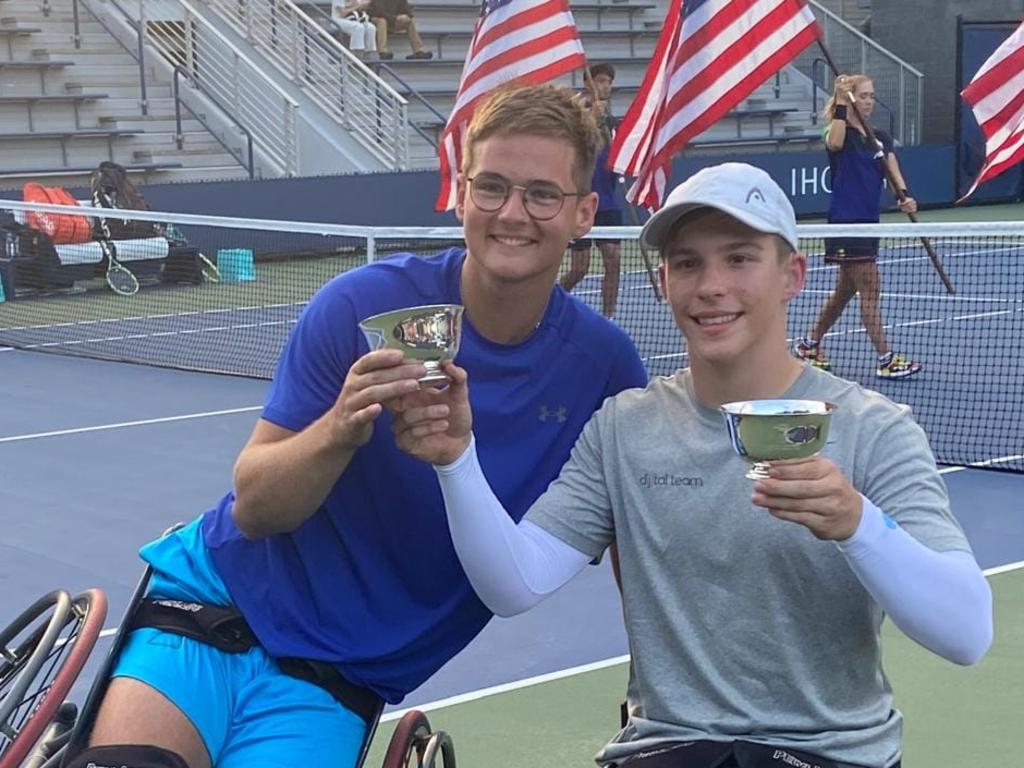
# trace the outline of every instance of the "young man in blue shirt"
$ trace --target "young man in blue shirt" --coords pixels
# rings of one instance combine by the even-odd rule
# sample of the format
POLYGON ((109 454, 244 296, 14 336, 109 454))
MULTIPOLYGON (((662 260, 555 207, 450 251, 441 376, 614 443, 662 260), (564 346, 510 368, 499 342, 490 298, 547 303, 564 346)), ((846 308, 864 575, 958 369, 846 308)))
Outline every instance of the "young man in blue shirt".
POLYGON ((473 374, 481 458, 512 517, 518 520, 563 465, 582 426, 607 396, 647 382, 641 361, 625 333, 554 285, 568 241, 590 229, 597 201, 589 186, 599 136, 593 118, 569 90, 547 86, 500 88, 478 109, 469 129, 456 211, 464 227, 466 246, 430 258, 404 254, 340 275, 318 291, 285 347, 261 417, 235 466, 235 489, 204 515, 181 530, 144 547, 141 554, 155 569, 150 594, 173 602, 237 607, 257 643, 237 654, 152 627, 139 628, 130 637, 92 731, 91 746, 71 763, 76 768, 94 764, 147 768, 354 765, 375 701, 399 702, 467 644, 493 616, 472 590, 453 549, 433 471, 396 448, 384 405, 414 390, 425 369, 394 350, 369 351, 357 324, 368 316, 403 307, 457 302, 465 307, 459 363, 473 374), (328 663, 336 694, 282 671, 286 658, 328 663))

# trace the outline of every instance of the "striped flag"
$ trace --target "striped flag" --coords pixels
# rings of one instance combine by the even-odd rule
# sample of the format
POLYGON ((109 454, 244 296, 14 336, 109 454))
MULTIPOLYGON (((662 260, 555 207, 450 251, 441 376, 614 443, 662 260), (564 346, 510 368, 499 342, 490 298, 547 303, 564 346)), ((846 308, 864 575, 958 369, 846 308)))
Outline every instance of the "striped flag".
POLYGON ((443 131, 439 147, 441 187, 435 208, 439 211, 452 210, 456 202, 456 178, 461 166, 463 136, 478 101, 501 83, 514 80, 529 84, 541 84, 587 64, 568 0, 484 0, 461 77, 455 105, 443 131))
POLYGON ((618 129, 610 154, 610 165, 617 173, 637 178, 626 198, 654 210, 663 200, 673 156, 732 109, 820 35, 813 14, 802 0, 672 0, 660 37, 639 92, 618 129))
POLYGON ((1024 23, 986 61, 960 94, 970 104, 986 141, 986 162, 971 187, 961 200, 965 199, 982 183, 997 176, 1024 159, 1024 23))

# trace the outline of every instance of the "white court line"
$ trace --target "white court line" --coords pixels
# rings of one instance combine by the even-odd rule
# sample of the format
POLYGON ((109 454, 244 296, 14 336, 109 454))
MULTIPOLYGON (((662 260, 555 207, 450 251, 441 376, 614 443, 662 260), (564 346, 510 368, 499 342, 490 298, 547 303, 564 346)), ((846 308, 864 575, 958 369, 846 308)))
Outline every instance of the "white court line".
POLYGON ((0 437, 0 443, 13 442, 74 434, 94 432, 123 428, 220 416, 261 410, 263 406, 248 406, 238 408, 149 419, 76 428, 37 433, 0 437))
MULTIPOLYGON (((626 654, 578 666, 473 691, 389 712, 381 717, 381 723, 400 719, 407 711, 416 710, 427 712, 477 700, 587 673, 626 663, 630 660, 630 656, 626 654)), ((1024 560, 984 570, 984 575, 988 577, 1024 568, 1024 560)), ((101 631, 100 637, 110 637, 118 631, 116 627, 101 631)))
POLYGON ((304 307, 308 302, 294 302, 263 305, 257 305, 177 312, 149 315, 140 315, 116 318, 102 318, 90 320, 19 326, 4 327, 0 328, 0 332, 79 327, 95 325, 196 317, 228 313, 273 310, 284 308, 304 307))
MULTIPOLYGON (((944 303, 957 302, 992 304, 1004 304, 1021 305, 1024 301, 1018 298, 1006 298, 979 296, 951 296, 940 294, 923 294, 888 292, 883 291, 879 294, 881 298, 895 299, 938 300, 944 303)), ((818 289, 804 288, 800 295, 806 294, 819 295, 831 295, 833 289, 818 289)))
POLYGON ((962 466, 953 466, 944 468, 939 470, 939 474, 947 474, 962 471, 968 469, 983 469, 997 464, 1024 459, 1024 454, 1008 455, 975 462, 962 466))
POLYGON ((1022 569, 1024 569, 1024 561, 1019 561, 1017 562, 1011 563, 987 569, 983 573, 987 576, 991 576, 1022 569))
MULTIPOLYGON (((987 312, 928 319, 883 324, 883 329, 887 332, 902 328, 940 325, 950 322, 960 322, 970 320, 983 319, 1024 312, 1024 305, 1010 309, 1004 309, 987 312)), ((827 332, 824 338, 833 339, 844 336, 866 334, 868 330, 863 326, 837 330, 827 332)), ((645 356, 644 361, 682 358, 686 356, 685 351, 645 356)), ((795 340, 787 338, 787 347, 795 340)), ((1021 302, 1013 302, 1017 305, 1021 302)))
MULTIPOLYGON (((533 686, 551 681, 567 678, 628 662, 630 658, 628 654, 558 671, 491 687, 390 712, 381 718, 382 722, 398 719, 411 709, 427 712, 533 686)), ((984 570, 984 575, 988 577, 1024 568, 1024 560, 984 570)))
POLYGON ((380 718, 382 722, 398 719, 411 709, 419 710, 424 712, 464 703, 549 682, 595 671, 628 662, 631 657, 627 654, 583 665, 486 688, 387 713, 380 718))
POLYGON ((20 345, 20 349, 24 350, 43 349, 57 347, 69 347, 88 344, 97 344, 156 338, 168 336, 186 336, 204 333, 211 333, 277 326, 297 323, 295 319, 282 320, 214 327, 207 327, 192 329, 177 329, 166 331, 81 339, 66 340, 20 345))

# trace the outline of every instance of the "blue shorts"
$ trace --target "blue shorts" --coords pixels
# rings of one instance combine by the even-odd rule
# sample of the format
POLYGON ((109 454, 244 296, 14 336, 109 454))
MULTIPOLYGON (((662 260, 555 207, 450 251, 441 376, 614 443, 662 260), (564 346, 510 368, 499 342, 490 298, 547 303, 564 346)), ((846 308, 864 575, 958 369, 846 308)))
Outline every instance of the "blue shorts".
MULTIPOLYGON (((202 737, 213 765, 219 768, 277 768, 283 765, 340 768, 355 765, 367 726, 359 716, 340 705, 325 689, 284 674, 261 646, 239 654, 230 654, 186 637, 143 627, 129 636, 112 675, 137 679, 158 690, 186 715, 202 737)), ((144 548, 142 554, 155 568, 150 595, 225 605, 226 588, 211 566, 197 521, 179 531, 144 548)))

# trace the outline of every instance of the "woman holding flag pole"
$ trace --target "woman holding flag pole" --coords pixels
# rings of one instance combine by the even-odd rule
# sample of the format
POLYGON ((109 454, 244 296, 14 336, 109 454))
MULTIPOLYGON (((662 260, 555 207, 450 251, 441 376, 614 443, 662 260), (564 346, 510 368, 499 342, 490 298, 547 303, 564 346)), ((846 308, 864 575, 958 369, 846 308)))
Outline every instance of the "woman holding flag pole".
MULTIPOLYGON (((823 110, 828 121, 825 138, 832 178, 832 197, 828 218, 829 223, 871 223, 879 221, 883 166, 893 182, 900 209, 909 214, 916 213, 917 203, 909 194, 895 155, 892 138, 882 131, 869 133, 868 122, 875 105, 874 84, 865 74, 837 76, 834 93, 823 110)), ((863 323, 878 355, 876 374, 878 378, 897 379, 913 376, 922 370, 922 365, 890 350, 883 326, 880 307, 881 279, 877 263, 879 238, 831 238, 826 241, 825 263, 839 265, 836 286, 821 309, 811 334, 797 340, 794 350, 798 357, 823 370, 831 370, 831 365, 824 352, 824 337, 840 316, 854 295, 859 295, 863 323)))

